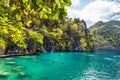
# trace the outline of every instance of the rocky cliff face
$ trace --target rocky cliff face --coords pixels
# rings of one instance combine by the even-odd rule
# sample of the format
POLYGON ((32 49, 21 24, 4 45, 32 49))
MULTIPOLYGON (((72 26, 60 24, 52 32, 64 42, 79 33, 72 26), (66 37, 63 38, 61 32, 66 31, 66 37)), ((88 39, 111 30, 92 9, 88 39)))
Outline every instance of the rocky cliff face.
POLYGON ((114 21, 103 22, 101 21, 97 23, 89 28, 92 35, 93 35, 94 39, 95 49, 111 49, 120 50, 120 21, 118 21, 114 20, 114 21))
POLYGON ((44 37, 44 49, 47 51, 93 51, 93 48, 94 46, 92 38, 87 28, 85 21, 77 19, 72 20, 70 19, 66 21, 62 21, 62 24, 58 25, 58 24, 55 26, 59 26, 59 30, 58 27, 57 27, 53 29, 57 29, 55 33, 52 34, 60 34, 55 37, 52 37, 55 35, 50 36, 48 32, 47 34, 48 35, 44 37), (59 31, 61 30, 62 32, 59 31))
MULTIPOLYGON (((43 37, 43 44, 40 44, 36 42, 37 41, 29 38, 26 39, 27 48, 25 49, 17 47, 15 44, 9 44, 6 49, 6 50, 2 51, 4 50, 0 49, 0 53, 4 53, 9 54, 14 53, 19 54, 17 53, 22 54, 20 53, 24 54, 29 53, 40 52, 51 51, 49 52, 58 51, 93 51, 94 47, 93 49, 94 45, 93 43, 92 36, 90 34, 89 30, 87 28, 85 21, 77 19, 71 20, 73 19, 66 19, 68 20, 64 19, 66 20, 57 21, 53 21, 51 22, 46 20, 42 20, 44 21, 39 24, 41 25, 37 27, 39 28, 30 28, 34 31, 35 31, 39 32, 42 36, 43 35, 44 39, 43 37)), ((25 36, 29 36, 28 34, 25 36)), ((34 36, 36 35, 31 35, 34 36)))

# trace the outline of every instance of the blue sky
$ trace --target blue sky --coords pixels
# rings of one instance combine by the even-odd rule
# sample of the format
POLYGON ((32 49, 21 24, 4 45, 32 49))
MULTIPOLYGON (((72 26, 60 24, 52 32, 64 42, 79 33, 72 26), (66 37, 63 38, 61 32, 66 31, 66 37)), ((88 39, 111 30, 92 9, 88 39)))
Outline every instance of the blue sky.
POLYGON ((95 0, 71 0, 72 2, 72 4, 70 8, 75 9, 81 10, 82 9, 88 4, 93 1, 95 0))
POLYGON ((108 17, 113 13, 116 12, 120 12, 120 8, 119 10, 120 5, 116 5, 116 3, 112 1, 104 0, 70 0, 72 1, 72 5, 66 9, 68 9, 67 11, 69 19, 70 18, 79 18, 85 20, 88 26, 88 27, 99 21, 108 21, 112 18, 108 17))

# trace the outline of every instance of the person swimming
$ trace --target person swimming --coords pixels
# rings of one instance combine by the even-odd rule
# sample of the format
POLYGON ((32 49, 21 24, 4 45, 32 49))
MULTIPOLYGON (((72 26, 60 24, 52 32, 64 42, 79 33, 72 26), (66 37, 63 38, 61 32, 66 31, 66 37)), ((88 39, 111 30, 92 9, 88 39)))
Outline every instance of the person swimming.
POLYGON ((34 62, 38 62, 38 60, 36 59, 34 59, 34 62))
POLYGON ((54 62, 55 61, 51 60, 51 63, 54 64, 54 62))
POLYGON ((61 62, 61 64, 64 64, 64 62, 61 62))

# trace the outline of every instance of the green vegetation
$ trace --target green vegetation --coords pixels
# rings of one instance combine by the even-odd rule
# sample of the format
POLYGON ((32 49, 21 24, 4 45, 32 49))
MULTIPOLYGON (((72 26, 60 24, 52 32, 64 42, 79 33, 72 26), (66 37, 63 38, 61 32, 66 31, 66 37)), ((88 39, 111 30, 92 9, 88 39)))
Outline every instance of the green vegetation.
POLYGON ((101 24, 101 21, 97 23, 91 27, 90 28, 91 34, 93 34, 94 38, 94 42, 96 47, 94 48, 101 49, 120 49, 120 35, 119 37, 120 33, 120 23, 119 25, 120 22, 118 21, 111 21, 104 23, 102 22, 101 24), (100 25, 97 25, 98 24, 100 25))
POLYGON ((22 53, 25 51, 36 50, 41 51, 45 50, 49 51, 66 50, 70 50, 70 48, 74 45, 73 47, 77 46, 73 44, 77 44, 78 44, 79 48, 80 49, 76 49, 77 52, 77 50, 82 51, 90 51, 93 47, 93 43, 89 33, 87 30, 85 23, 86 22, 80 21, 76 22, 70 19, 66 20, 66 15, 67 17, 66 8, 64 7, 72 5, 70 0, 0 0, 0 48, 6 52, 7 53, 22 53), (55 49, 53 50, 50 49, 52 48, 47 49, 48 47, 49 46, 53 46, 51 47, 55 49), (77 36, 79 39, 75 40, 76 38, 77 36), (74 43, 78 40, 80 42, 74 43), (81 50, 80 48, 81 46, 81 50))
POLYGON ((63 50, 68 51, 89 51, 93 50, 93 41, 91 36, 88 30, 87 30, 85 22, 82 20, 77 19, 71 20, 73 19, 69 19, 67 20, 63 20, 57 23, 59 24, 53 26, 55 27, 51 30, 50 29, 46 32, 48 32, 47 36, 49 35, 50 38, 48 39, 51 39, 52 42, 49 43, 48 41, 49 40, 45 40, 48 42, 48 44, 52 43, 54 44, 55 48, 55 50, 60 51, 65 51, 63 50), (63 24, 60 24, 61 23, 63 24), (57 26, 59 27, 56 27, 57 26))

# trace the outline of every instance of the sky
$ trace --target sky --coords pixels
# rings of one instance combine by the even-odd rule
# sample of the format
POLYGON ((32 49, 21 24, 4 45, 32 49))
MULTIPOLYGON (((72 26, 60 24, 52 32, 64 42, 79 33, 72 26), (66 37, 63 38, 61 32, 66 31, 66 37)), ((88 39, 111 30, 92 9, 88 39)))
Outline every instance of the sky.
POLYGON ((111 13, 120 12, 120 5, 118 5, 118 3, 113 2, 115 1, 101 0, 70 0, 72 1, 72 5, 69 7, 67 7, 67 11, 69 19, 70 18, 78 18, 82 19, 86 21, 88 27, 94 24, 99 21, 108 21, 113 19, 115 18, 109 17, 113 14, 111 13))

